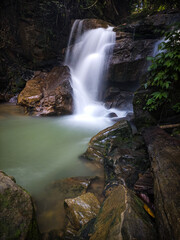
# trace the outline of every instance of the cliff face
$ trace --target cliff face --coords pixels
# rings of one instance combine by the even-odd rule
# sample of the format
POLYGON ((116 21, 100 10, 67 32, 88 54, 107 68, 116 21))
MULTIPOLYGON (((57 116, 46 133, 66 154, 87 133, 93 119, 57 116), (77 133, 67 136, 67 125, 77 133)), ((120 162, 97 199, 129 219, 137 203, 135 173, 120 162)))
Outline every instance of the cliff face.
MULTIPOLYGON (((120 16, 127 14, 127 4, 117 4, 118 0, 110 1, 98 1, 95 5, 93 1, 53 0, 24 1, 20 0, 2 0, 0 3, 0 80, 1 78, 0 85, 1 92, 5 90, 15 94, 19 92, 25 85, 25 80, 31 79, 32 73, 26 69, 42 69, 51 67, 58 63, 63 61, 61 53, 63 48, 67 47, 68 38, 73 19, 84 18, 99 18, 114 23, 120 20, 120 16)), ((9 96, 5 98, 8 100, 9 96)))

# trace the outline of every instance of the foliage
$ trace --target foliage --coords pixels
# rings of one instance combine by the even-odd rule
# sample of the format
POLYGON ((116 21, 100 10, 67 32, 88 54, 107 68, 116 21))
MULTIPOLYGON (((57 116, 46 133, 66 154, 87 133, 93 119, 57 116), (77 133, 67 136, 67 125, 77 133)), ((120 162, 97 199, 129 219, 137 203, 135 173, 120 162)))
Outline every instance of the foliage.
POLYGON ((161 11, 167 9, 180 8, 180 4, 179 0, 130 0, 132 7, 132 11, 139 12, 143 11, 147 9, 148 9, 148 11, 154 10, 161 11))
MULTIPOLYGON (((178 24, 175 29, 171 32, 167 32, 165 35, 165 39, 159 46, 159 53, 154 57, 147 57, 152 63, 149 69, 150 76, 146 84, 145 83, 145 88, 149 89, 151 93, 147 97, 146 108, 150 111, 156 110, 161 107, 166 103, 171 103, 174 96, 174 91, 176 91, 179 83, 180 69, 180 32, 179 28, 180 24, 178 24)), ((172 107, 175 112, 180 112, 180 103, 175 103, 172 107)))

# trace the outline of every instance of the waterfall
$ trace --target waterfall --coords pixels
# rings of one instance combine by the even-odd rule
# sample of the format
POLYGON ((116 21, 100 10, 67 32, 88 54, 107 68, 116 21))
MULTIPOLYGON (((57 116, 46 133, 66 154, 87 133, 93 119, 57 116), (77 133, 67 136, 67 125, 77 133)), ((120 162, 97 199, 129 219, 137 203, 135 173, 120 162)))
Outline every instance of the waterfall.
POLYGON ((159 49, 159 45, 163 42, 167 42, 165 40, 165 38, 161 38, 163 39, 159 39, 154 45, 153 51, 152 54, 153 58, 154 57, 158 54, 164 51, 159 49))
MULTIPOLYGON (((115 32, 113 32, 113 27, 92 29, 92 30, 84 31, 83 26, 83 20, 76 20, 74 23, 71 31, 65 59, 65 65, 68 65, 70 67, 72 79, 72 85, 74 96, 74 114, 78 115, 82 115, 92 117, 103 117, 107 116, 110 112, 114 112, 118 115, 119 111, 117 109, 109 110, 105 108, 101 98, 102 90, 105 84, 105 77, 106 77, 115 42, 116 36, 115 32)), ((121 112, 120 115, 125 114, 121 112)))

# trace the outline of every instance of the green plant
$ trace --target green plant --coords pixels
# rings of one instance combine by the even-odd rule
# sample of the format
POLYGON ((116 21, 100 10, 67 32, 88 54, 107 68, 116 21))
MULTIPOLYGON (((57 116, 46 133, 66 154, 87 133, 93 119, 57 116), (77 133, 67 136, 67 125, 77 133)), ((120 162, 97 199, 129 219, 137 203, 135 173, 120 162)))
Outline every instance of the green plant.
MULTIPOLYGON (((149 89, 151 93, 147 95, 147 99, 145 108, 151 111, 156 110, 161 107, 166 103, 171 103, 173 98, 174 91, 176 91, 179 83, 180 69, 180 32, 179 28, 180 24, 178 24, 174 30, 165 34, 165 39, 159 46, 159 53, 154 57, 148 57, 152 64, 149 68, 149 77, 147 82, 144 86, 149 89)), ((172 107, 173 111, 180 112, 180 103, 176 102, 172 107)))

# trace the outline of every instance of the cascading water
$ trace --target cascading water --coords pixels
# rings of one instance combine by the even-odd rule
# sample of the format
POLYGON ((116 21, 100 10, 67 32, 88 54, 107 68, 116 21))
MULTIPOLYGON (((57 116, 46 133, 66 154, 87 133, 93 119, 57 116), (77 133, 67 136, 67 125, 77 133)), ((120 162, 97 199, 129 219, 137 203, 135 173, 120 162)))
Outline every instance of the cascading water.
POLYGON ((163 39, 159 39, 154 45, 154 48, 152 54, 153 58, 154 57, 158 54, 164 51, 162 50, 160 50, 159 47, 160 44, 165 41, 165 38, 161 38, 163 39))
POLYGON ((115 113, 120 117, 124 117, 127 113, 114 109, 109 110, 105 108, 103 103, 101 101, 100 103, 102 90, 105 83, 105 79, 109 64, 110 57, 112 56, 113 49, 115 42, 116 35, 111 26, 106 29, 102 28, 92 29, 94 30, 83 31, 83 20, 76 20, 73 25, 71 32, 68 46, 65 59, 65 64, 69 66, 71 71, 72 79, 72 86, 74 94, 74 112, 75 114, 84 118, 105 117, 111 112, 115 113))

